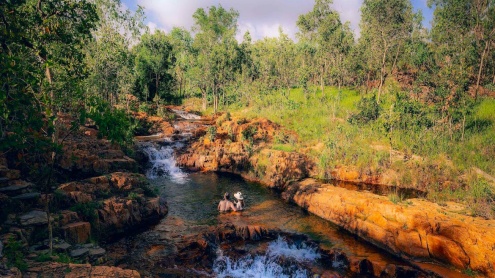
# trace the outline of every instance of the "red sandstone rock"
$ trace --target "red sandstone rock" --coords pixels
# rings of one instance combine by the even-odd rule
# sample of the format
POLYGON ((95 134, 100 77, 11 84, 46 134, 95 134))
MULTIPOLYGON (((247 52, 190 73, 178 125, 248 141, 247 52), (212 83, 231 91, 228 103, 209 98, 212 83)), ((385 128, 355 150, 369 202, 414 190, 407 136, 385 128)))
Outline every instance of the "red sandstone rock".
POLYGON ((90 237, 91 230, 91 226, 89 222, 76 222, 78 223, 73 223, 63 226, 62 229, 63 233, 65 237, 65 240, 73 244, 84 243, 86 243, 90 237))
POLYGON ((417 199, 411 200, 412 204, 407 206, 392 203, 385 197, 365 192, 351 191, 330 185, 320 185, 313 180, 307 180, 291 185, 294 194, 292 200, 309 211, 342 227, 368 240, 406 257, 431 258, 451 264, 461 269, 469 268, 491 277, 495 277, 495 221, 461 215, 429 202, 417 199))
POLYGON ((137 271, 124 269, 116 267, 100 266, 92 266, 89 264, 66 264, 52 262, 48 263, 35 263, 28 269, 25 275, 27 277, 54 277, 77 278, 89 277, 98 278, 114 277, 125 278, 137 278, 141 277, 137 271))

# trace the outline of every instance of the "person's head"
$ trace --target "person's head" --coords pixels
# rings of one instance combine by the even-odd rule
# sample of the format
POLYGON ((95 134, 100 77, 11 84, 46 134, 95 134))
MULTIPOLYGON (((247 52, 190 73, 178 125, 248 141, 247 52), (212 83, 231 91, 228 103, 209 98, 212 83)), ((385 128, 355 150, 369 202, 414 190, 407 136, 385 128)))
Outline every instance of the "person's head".
POLYGON ((224 195, 224 200, 229 200, 230 196, 230 195, 227 191, 224 195))
POLYGON ((238 192, 234 194, 234 197, 239 201, 243 201, 243 197, 241 192, 238 192))

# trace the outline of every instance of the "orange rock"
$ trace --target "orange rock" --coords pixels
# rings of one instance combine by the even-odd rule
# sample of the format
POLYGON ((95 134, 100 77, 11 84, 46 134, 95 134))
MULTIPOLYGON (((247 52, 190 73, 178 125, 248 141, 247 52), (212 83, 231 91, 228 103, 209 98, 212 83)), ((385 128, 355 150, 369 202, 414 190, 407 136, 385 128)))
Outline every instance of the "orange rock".
POLYGON ((74 244, 81 243, 86 243, 90 237, 91 230, 91 226, 89 222, 76 222, 78 223, 74 223, 63 226, 62 229, 63 232, 66 240, 67 241, 74 244))
POLYGON ((406 208, 398 204, 392 203, 385 197, 366 192, 352 191, 330 185, 319 185, 313 180, 307 180, 303 182, 291 184, 291 190, 297 191, 292 196, 292 200, 309 211, 342 227, 368 240, 386 248, 393 252, 407 257, 430 258, 448 263, 462 269, 469 268, 491 277, 495 277, 495 221, 477 218, 451 213, 436 204, 421 200, 409 200, 413 203, 406 208))

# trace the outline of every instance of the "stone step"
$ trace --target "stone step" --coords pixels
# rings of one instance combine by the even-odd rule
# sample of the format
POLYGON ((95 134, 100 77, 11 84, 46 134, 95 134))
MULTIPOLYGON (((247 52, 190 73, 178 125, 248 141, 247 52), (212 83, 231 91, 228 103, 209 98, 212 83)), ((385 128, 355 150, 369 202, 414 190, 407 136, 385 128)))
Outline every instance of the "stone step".
POLYGON ((37 199, 42 195, 38 192, 29 192, 31 193, 26 193, 18 195, 13 197, 13 199, 25 201, 26 200, 33 200, 37 199))
POLYGON ((81 249, 76 249, 71 251, 70 253, 70 257, 75 258, 81 257, 88 254, 89 253, 89 249, 87 248, 79 248, 81 249))
POLYGON ((44 225, 48 223, 48 220, 47 215, 44 211, 34 210, 30 212, 25 214, 19 217, 21 225, 25 226, 36 225, 44 225))

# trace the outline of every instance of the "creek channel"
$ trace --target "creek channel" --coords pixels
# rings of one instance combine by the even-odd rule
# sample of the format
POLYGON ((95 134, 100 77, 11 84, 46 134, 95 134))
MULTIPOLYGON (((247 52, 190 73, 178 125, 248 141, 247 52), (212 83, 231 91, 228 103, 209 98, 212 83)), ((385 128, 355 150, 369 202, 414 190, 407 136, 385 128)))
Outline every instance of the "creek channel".
MULTIPOLYGON (((164 138, 157 136, 150 142, 140 142, 140 148, 148 157, 146 174, 151 184, 166 201, 169 209, 167 216, 157 225, 149 230, 136 235, 131 235, 107 246, 112 264, 137 270, 145 276, 163 277, 203 276, 208 277, 311 277, 315 274, 332 273, 333 277, 356 277, 356 273, 349 270, 349 262, 367 260, 384 267, 390 265, 408 268, 413 268, 410 262, 402 260, 356 237, 325 220, 306 212, 298 206, 283 201, 278 193, 257 183, 249 182, 236 175, 223 173, 211 173, 189 172, 176 166, 174 158, 175 151, 186 146, 194 124, 196 119, 194 115, 175 112, 190 124, 182 125, 180 136, 173 138, 164 138), (280 235, 273 239, 228 247, 239 251, 233 256, 219 248, 207 259, 210 263, 203 263, 193 260, 206 260, 200 255, 185 255, 180 253, 189 252, 194 244, 187 243, 195 240, 198 234, 225 225, 232 225, 236 227, 261 226, 267 229, 280 231, 280 235), (226 191, 232 195, 239 190, 245 197, 246 208, 243 212, 219 213, 216 206, 226 191), (345 254, 345 259, 340 262, 336 255, 330 263, 322 262, 322 250, 345 254), (308 240, 296 240, 286 237, 287 234, 304 235, 308 240)), ((426 277, 430 275, 422 272, 420 277, 426 277)))

